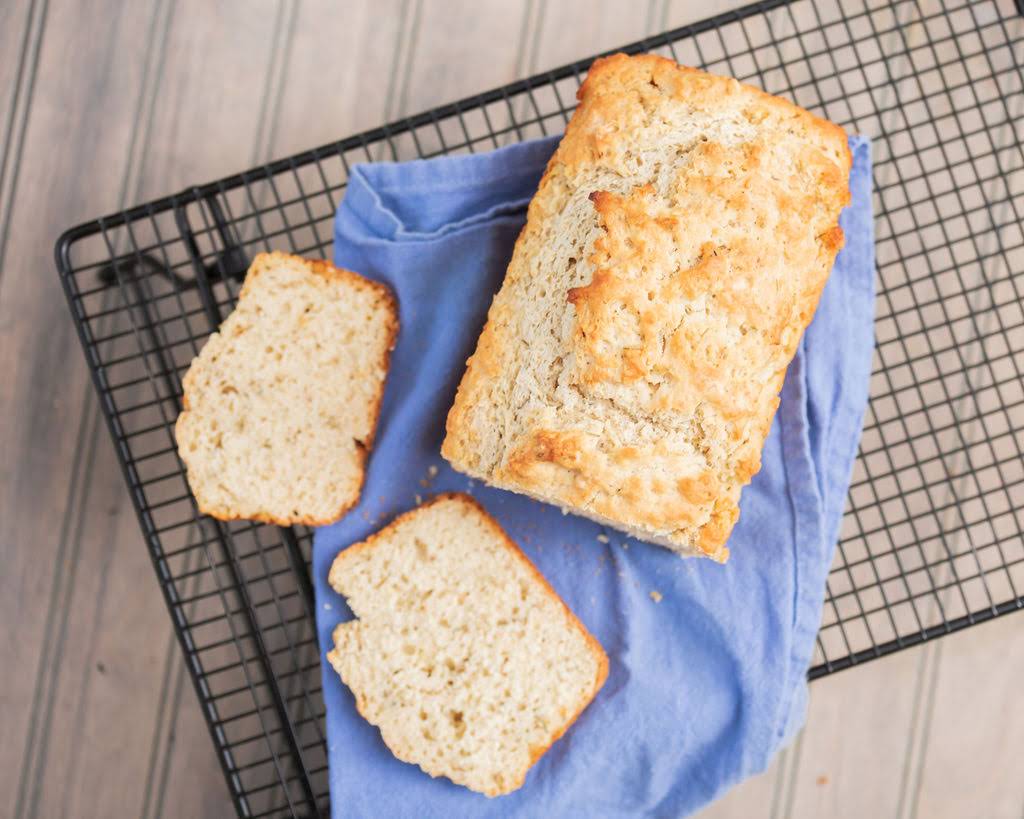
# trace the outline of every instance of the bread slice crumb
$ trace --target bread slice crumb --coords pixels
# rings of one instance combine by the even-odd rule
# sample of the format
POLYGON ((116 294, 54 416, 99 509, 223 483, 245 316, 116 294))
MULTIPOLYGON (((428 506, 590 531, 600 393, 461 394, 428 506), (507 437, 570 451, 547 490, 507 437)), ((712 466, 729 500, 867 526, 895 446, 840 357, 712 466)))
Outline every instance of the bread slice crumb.
POLYGON ((358 501, 364 477, 364 463, 373 441, 390 355, 398 330, 397 310, 391 292, 383 285, 325 263, 277 252, 257 254, 251 265, 234 311, 208 340, 183 379, 183 410, 176 423, 178 450, 200 511, 222 520, 249 519, 282 525, 323 525, 338 519, 358 501))
POLYGON ((656 603, 660 603, 663 599, 663 595, 659 591, 655 590, 651 590, 649 594, 652 600, 656 603))
POLYGON ((500 526, 469 495, 440 495, 338 555, 329 573, 329 583, 346 598, 357 619, 338 625, 334 632, 335 648, 326 656, 355 697, 360 715, 379 728, 385 744, 400 760, 416 764, 433 777, 441 776, 493 798, 520 788, 529 769, 568 728, 604 685, 609 665, 604 651, 500 526))

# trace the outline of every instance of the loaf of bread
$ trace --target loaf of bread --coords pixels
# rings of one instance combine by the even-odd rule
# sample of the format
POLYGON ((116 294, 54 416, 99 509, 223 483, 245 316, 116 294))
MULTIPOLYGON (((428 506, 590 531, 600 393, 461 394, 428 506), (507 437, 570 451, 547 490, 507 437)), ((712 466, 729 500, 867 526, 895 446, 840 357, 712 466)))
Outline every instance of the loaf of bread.
POLYGON ((604 651, 497 523, 467 495, 442 495, 402 516, 372 537, 341 552, 330 569, 329 582, 346 600, 358 619, 340 624, 334 631, 335 647, 327 657, 352 692, 361 715, 380 729, 384 742, 398 758, 491 797, 520 788, 529 769, 577 718, 606 680, 608 665, 604 651))
POLYGON ((390 354, 398 329, 396 305, 388 288, 333 265, 276 252, 255 256, 235 308, 193 361, 183 381, 183 408, 175 426, 179 455, 186 465, 188 480, 201 512, 224 520, 251 519, 281 525, 297 524, 320 525, 335 521, 358 501, 364 477, 364 464, 373 440, 390 354))
POLYGON ((675 550, 725 561, 727 538, 737 518, 740 490, 757 471, 785 373, 844 239, 837 218, 849 199, 850 154, 843 130, 785 101, 728 78, 716 77, 652 55, 629 57, 620 54, 595 62, 578 94, 579 104, 538 188, 504 280, 450 411, 442 452, 455 468, 494 485, 536 497, 675 550))

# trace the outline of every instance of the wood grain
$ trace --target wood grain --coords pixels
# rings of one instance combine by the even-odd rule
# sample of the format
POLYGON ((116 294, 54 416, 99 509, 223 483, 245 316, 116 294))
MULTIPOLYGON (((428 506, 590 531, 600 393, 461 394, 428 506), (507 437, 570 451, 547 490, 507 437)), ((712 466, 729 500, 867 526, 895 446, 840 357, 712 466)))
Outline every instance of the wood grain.
POLYGON ((792 771, 792 791, 791 810, 784 815, 795 817, 840 817, 846 815, 851 804, 856 804, 865 816, 894 816, 899 802, 903 779, 906 773, 906 744, 910 729, 921 657, 917 652, 907 652, 875 662, 879 669, 850 670, 812 684, 807 725, 802 737, 799 762, 792 771))
MULTIPOLYGON (((0 372, 5 382, 0 394, 0 616, 7 625, 0 639, 0 720, 6 741, 0 751, 0 816, 226 816, 232 808, 105 432, 52 266, 50 247, 59 230, 77 221, 311 146, 739 5, 729 0, 652 0, 648 2, 361 0, 340 6, 328 0, 195 1, 149 0, 135 4, 33 0, 0 5, 0 372)), ((1024 712, 1012 706, 1024 667, 1019 618, 1011 617, 812 685, 807 728, 766 773, 736 788, 701 814, 706 817, 1021 816, 1024 794, 1019 758, 1024 747, 1024 712)))
POLYGON ((67 643, 68 600, 81 575, 92 575, 93 566, 82 568, 79 546, 83 451, 78 444, 93 426, 95 416, 84 365, 52 267, 51 242, 62 227, 116 204, 133 138, 140 81, 145 64, 151 8, 110 3, 100 10, 69 2, 52 3, 41 38, 35 89, 27 109, 22 167, 14 194, 0 295, 0 367, 6 387, 0 392, 0 449, 4 453, 0 484, 0 534, 5 568, 0 578, 0 616, 7 625, 0 639, 4 665, 2 718, 6 740, 0 755, 0 813, 10 816, 30 816, 43 786, 48 727, 66 716, 56 709, 56 680, 67 643), (103 174, 82 173, 82 167, 106 169, 103 174))
POLYGON ((5 4, 0 10, 0 278, 3 274, 3 263, 9 232, 14 195, 22 166, 21 159, 28 116, 34 96, 40 45, 47 15, 46 1, 21 4, 5 4))
POLYGON ((274 157, 288 155, 380 125, 389 115, 389 104, 396 95, 393 88, 397 57, 405 47, 401 40, 411 24, 411 5, 403 0, 362 0, 346 3, 344 15, 337 14, 337 4, 331 0, 304 0, 299 7, 281 91, 269 154, 274 157))
POLYGON ((978 815, 978 806, 984 806, 984 815, 993 819, 1019 819, 1024 813, 1024 766, 1024 721, 1019 717, 1021 682, 1024 677, 1024 629, 1019 617, 1011 616, 975 630, 935 644, 939 665, 927 697, 926 731, 919 774, 909 782, 907 815, 915 817, 978 815))
MULTIPOLYGON (((87 423, 79 441, 80 480, 68 508, 74 510, 73 530, 67 535, 75 565, 91 568, 77 574, 55 609, 60 662, 52 662, 46 688, 48 695, 36 734, 37 751, 23 807, 26 816, 68 815, 110 816, 126 804, 142 804, 154 724, 160 724, 162 703, 155 698, 167 657, 168 620, 155 588, 134 581, 151 572, 106 435, 95 423, 87 423), (151 691, 151 697, 129 699, 146 719, 124 719, 124 698, 130 691, 151 691), (129 621, 138 627, 129 631, 116 626, 129 621), (62 774, 51 782, 54 770, 62 774)), ((162 3, 148 9, 150 18, 142 31, 124 29, 125 36, 136 37, 148 60, 138 86, 122 96, 142 106, 128 121, 141 124, 137 147, 127 152, 140 166, 124 170, 120 203, 93 202, 92 209, 105 209, 185 184, 186 180, 219 173, 229 157, 237 157, 238 142, 254 144, 257 138, 253 120, 265 91, 264 71, 240 71, 240 52, 227 56, 221 44, 240 31, 248 43, 267 43, 260 51, 269 65, 274 17, 244 14, 243 4, 219 5, 220 17, 210 18, 203 3, 181 3, 172 8, 162 3), (216 145, 234 145, 233 151, 195 151, 194 135, 210 127, 227 136, 241 126, 241 137, 217 140, 216 145), (227 104, 210 89, 209 76, 227 76, 234 92, 227 104), (157 80, 147 87, 147 77, 157 80)), ((190 789, 226 797, 210 745, 190 755, 190 789)), ((78 94, 91 106, 98 107, 81 89, 78 94)), ((84 417, 95 417, 90 401, 84 417)), ((110 50, 125 49, 117 43, 110 50)))
POLYGON ((416 23, 409 45, 410 55, 398 92, 396 115, 409 115, 507 82, 514 78, 523 40, 530 3, 490 3, 485 14, 477 0, 417 0, 414 12, 416 23))
POLYGON ((15 114, 24 95, 23 87, 27 80, 26 73, 31 63, 32 18, 37 11, 31 3, 9 4, 0 5, 0 157, 5 157, 14 126, 15 114))
MULTIPOLYGON (((161 87, 152 116, 153 147, 139 182, 138 199, 151 198, 159 190, 177 190, 194 180, 216 177, 241 159, 252 165, 266 156, 269 127, 275 117, 274 102, 295 4, 278 3, 270 13, 250 14, 251 5, 240 2, 220 4, 212 16, 202 2, 177 3, 166 33, 168 58, 175 67, 167 87, 161 87), (233 89, 230 97, 223 96, 223 86, 233 89)), ((157 704, 154 730, 164 730, 159 754, 150 757, 142 806, 152 816, 179 816, 231 811, 220 772, 213 755, 194 753, 201 737, 208 741, 208 733, 196 707, 190 682, 185 677, 177 644, 168 641, 154 670, 159 668, 166 695, 157 704)))
POLYGON ((651 3, 591 2, 587 0, 562 0, 543 4, 540 11, 537 34, 530 46, 526 73, 531 74, 553 68, 639 39, 649 32, 651 3))
MULTIPOLYGON (((95 458, 95 430, 87 425, 90 434, 85 435, 83 491, 76 522, 87 536, 75 543, 76 563, 98 567, 71 587, 71 598, 60 608, 61 638, 74 649, 55 669, 69 667, 54 685, 39 738, 39 757, 31 778, 37 784, 47 769, 64 771, 57 787, 32 786, 32 793, 42 793, 42 806, 30 799, 27 815, 56 813, 80 784, 80 793, 70 800, 82 814, 110 815, 112 806, 102 804, 103 795, 122 804, 132 797, 121 788, 95 791, 91 783, 117 769, 141 786, 147 779, 134 768, 145 763, 151 737, 138 727, 151 725, 154 719, 128 720, 104 713, 105 697, 133 672, 151 670, 151 680, 133 680, 130 689, 157 693, 160 665, 147 649, 167 642, 153 639, 153 633, 169 634, 166 613, 153 586, 131 583, 133 594, 109 596, 107 569, 112 565, 128 570, 121 579, 150 574, 132 514, 126 515, 122 538, 111 537, 110 527, 93 523, 96 515, 115 515, 124 492, 104 434, 99 458, 95 458), (112 675, 93 687, 93 654, 110 658, 96 661, 96 669, 109 669, 112 675), (141 628, 124 635, 115 625, 124 616, 141 628), (110 752, 91 755, 76 753, 82 746, 110 752), (111 719, 131 736, 107 729, 111 719), (109 758, 121 758, 125 764, 110 769, 109 758), (134 573, 136 557, 143 559, 134 573), (89 770, 90 762, 101 770, 89 770)), ((154 190, 183 185, 196 174, 213 175, 225 172, 227 159, 237 162, 238 143, 257 144, 259 130, 253 121, 267 88, 262 71, 233 78, 237 101, 224 106, 216 94, 209 94, 208 79, 240 65, 241 52, 225 59, 220 43, 241 29, 248 43, 267 40, 267 65, 273 52, 274 17, 249 16, 256 23, 245 31, 242 3, 228 9, 221 26, 199 25, 202 35, 194 38, 189 29, 207 19, 201 3, 177 5, 177 20, 160 19, 160 29, 169 28, 172 56, 160 64, 161 73, 169 70, 168 81, 146 90, 147 102, 160 101, 145 117, 152 136, 140 150, 146 170, 131 187, 135 199, 153 195, 154 190), (182 119, 187 126, 197 122, 223 135, 216 143, 227 147, 223 153, 196 151, 196 138, 203 130, 192 126, 186 141, 177 126, 182 119), (191 104, 186 116, 175 117, 175 109, 191 104), (202 59, 204 54, 217 55, 214 62, 202 59), (245 78, 253 79, 247 95, 245 78), (242 137, 231 135, 241 125, 242 137), (199 163, 186 161, 197 154, 199 163)), ((204 783, 223 801, 223 786, 208 743, 201 753, 185 753, 191 767, 190 790, 202 792, 204 783)), ((115 696, 111 704, 123 716, 123 696, 115 696)), ((157 701, 151 700, 147 713, 159 713, 157 701)), ((161 42, 168 40, 161 29, 161 42)))

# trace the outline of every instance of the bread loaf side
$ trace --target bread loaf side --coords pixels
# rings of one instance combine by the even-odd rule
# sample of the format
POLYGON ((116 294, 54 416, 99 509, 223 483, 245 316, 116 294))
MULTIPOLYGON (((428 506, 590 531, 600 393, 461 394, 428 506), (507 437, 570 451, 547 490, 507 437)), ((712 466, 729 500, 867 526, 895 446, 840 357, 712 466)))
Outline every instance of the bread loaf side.
POLYGON ((505 278, 451 408, 442 452, 454 467, 489 483, 536 497, 679 551, 725 561, 727 538, 736 520, 741 487, 757 472, 785 373, 843 241, 837 217, 849 200, 850 153, 844 131, 786 101, 727 78, 718 77, 651 55, 628 57, 620 54, 595 62, 578 94, 579 104, 532 202, 505 278))

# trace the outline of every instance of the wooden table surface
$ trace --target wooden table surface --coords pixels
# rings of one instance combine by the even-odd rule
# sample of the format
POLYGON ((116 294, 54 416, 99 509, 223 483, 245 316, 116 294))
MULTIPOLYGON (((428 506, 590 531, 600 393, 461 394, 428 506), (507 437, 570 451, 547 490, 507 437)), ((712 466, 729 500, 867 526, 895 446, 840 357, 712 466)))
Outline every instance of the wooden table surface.
MULTIPOLYGON (((128 3, 111 0, 7 0, 0 7, 0 511, 2 649, 0 673, 0 815, 18 818, 62 816, 223 817, 231 813, 227 790, 185 672, 56 277, 51 248, 58 233, 73 223, 302 149, 737 5, 719 0, 527 0, 280 0, 150 0, 128 3)), ((765 774, 744 784, 703 813, 704 817, 1023 817, 1024 807, 1023 618, 1011 616, 813 684, 807 728, 765 774)))

